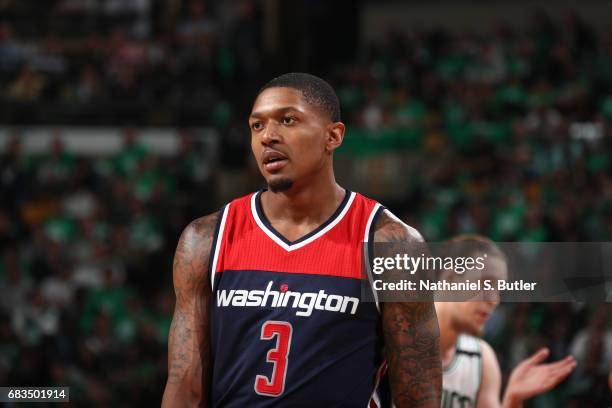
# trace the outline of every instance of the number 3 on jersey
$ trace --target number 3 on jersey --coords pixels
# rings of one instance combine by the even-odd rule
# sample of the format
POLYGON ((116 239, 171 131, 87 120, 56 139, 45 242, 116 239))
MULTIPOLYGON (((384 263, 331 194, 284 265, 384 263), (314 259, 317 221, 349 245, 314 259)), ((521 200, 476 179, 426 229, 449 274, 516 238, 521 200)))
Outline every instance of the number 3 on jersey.
POLYGON ((270 340, 277 336, 276 346, 268 351, 266 361, 273 364, 272 378, 268 379, 265 375, 257 375, 255 381, 254 389, 257 394, 265 396, 277 397, 283 393, 285 386, 285 380, 292 335, 292 327, 290 323, 282 321, 266 321, 262 326, 260 340, 270 340))

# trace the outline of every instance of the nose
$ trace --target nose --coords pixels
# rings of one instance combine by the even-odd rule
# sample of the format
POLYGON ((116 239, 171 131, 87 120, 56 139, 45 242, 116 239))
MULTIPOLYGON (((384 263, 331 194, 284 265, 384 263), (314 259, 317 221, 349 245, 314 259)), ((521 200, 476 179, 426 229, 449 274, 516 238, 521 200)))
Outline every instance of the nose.
POLYGON ((501 300, 500 295, 497 291, 494 292, 488 295, 486 301, 491 307, 492 309, 498 306, 501 300))
POLYGON ((274 144, 280 142, 280 137, 277 125, 272 121, 270 121, 264 130, 261 135, 261 143, 266 146, 274 144))
POLYGON ((483 291, 482 293, 483 295, 482 300, 492 309, 496 307, 500 302, 501 298, 499 292, 495 290, 496 291, 483 291))

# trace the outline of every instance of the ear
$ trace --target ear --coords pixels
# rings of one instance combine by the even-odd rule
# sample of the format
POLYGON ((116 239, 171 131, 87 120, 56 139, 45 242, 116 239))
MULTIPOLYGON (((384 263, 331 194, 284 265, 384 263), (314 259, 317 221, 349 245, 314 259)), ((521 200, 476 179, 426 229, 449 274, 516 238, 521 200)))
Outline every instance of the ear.
POLYGON ((341 145, 344 138, 345 131, 345 127, 344 123, 340 122, 335 122, 328 125, 325 145, 328 152, 331 153, 341 145))

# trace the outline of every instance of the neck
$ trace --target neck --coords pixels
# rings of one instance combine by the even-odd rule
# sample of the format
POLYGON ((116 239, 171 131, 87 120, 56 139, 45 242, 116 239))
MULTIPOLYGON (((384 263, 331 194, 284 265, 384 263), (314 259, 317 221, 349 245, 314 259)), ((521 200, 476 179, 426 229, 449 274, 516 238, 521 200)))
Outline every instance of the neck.
POLYGON ((453 307, 453 303, 436 302, 435 305, 440 331, 440 348, 443 366, 447 366, 451 361, 455 353, 456 343, 460 333, 453 328, 451 320, 449 308, 453 307))
POLYGON ((317 177, 314 182, 302 183, 296 183, 288 190, 283 192, 275 193, 268 191, 264 192, 261 197, 261 202, 267 216, 271 219, 285 219, 297 223, 305 221, 318 221, 322 222, 331 216, 345 196, 345 190, 336 183, 332 170, 322 177, 317 177))

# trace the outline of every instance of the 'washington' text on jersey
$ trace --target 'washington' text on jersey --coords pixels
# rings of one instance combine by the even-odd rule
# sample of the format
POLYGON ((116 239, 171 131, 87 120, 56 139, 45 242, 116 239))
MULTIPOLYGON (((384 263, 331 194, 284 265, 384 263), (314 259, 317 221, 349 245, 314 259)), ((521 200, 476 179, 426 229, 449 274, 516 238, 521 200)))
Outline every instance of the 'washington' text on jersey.
POLYGON ((274 282, 270 281, 267 286, 265 291, 261 290, 224 290, 217 291, 217 307, 225 307, 229 306, 238 307, 266 307, 268 304, 268 300, 271 296, 270 307, 289 307, 300 310, 296 311, 296 316, 303 316, 307 317, 312 315, 313 310, 321 310, 344 313, 348 311, 351 314, 355 314, 359 304, 359 298, 329 294, 322 290, 317 293, 308 292, 278 291, 271 289, 274 282))

